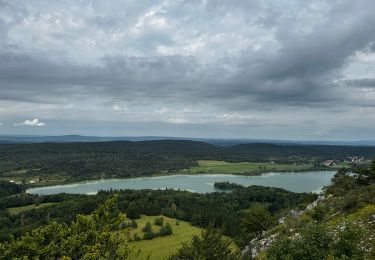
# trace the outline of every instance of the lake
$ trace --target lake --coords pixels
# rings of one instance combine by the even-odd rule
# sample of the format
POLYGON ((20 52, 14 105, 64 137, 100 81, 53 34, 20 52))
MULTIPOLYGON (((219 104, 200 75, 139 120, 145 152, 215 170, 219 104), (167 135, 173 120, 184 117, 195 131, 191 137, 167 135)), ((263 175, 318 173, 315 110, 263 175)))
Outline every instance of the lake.
POLYGON ((217 182, 227 181, 232 182, 246 186, 255 185, 275 187, 283 188, 295 192, 319 192, 324 186, 329 185, 332 177, 335 173, 334 171, 311 171, 307 172, 268 173, 257 176, 247 176, 227 174, 205 174, 183 175, 173 175, 154 177, 146 177, 119 179, 108 179, 93 181, 80 182, 71 184, 32 188, 27 190, 28 193, 45 195, 63 193, 88 194, 96 194, 99 190, 120 189, 162 189, 169 188, 185 190, 193 192, 203 193, 220 191, 214 188, 214 183, 217 182))

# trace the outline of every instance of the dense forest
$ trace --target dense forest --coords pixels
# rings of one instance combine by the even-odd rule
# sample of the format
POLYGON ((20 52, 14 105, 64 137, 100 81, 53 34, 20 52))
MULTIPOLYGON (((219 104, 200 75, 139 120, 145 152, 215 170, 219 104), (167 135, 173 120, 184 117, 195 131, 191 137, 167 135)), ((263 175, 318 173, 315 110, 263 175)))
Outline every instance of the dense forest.
POLYGON ((203 194, 172 190, 134 190, 102 191, 95 195, 76 195, 62 194, 42 196, 25 194, 0 198, 0 231, 2 240, 8 239, 9 235, 18 237, 35 228, 47 224, 52 220, 62 223, 72 222, 77 214, 89 214, 99 205, 114 194, 119 194, 117 207, 120 211, 125 212, 128 218, 133 219, 139 218, 141 214, 148 215, 163 215, 181 220, 188 221, 194 225, 201 227, 211 226, 222 229, 224 234, 236 238, 239 244, 245 243, 239 235, 241 220, 245 214, 244 210, 255 206, 260 205, 273 216, 281 215, 283 211, 310 202, 316 198, 316 194, 294 193, 277 188, 254 186, 248 187, 239 186, 231 192, 220 192, 203 194), (51 203, 51 206, 34 209, 16 214, 10 214, 6 208, 10 208, 42 203, 51 203))
POLYGON ((164 140, 160 141, 141 141, 137 142, 123 141, 92 143, 51 143, 29 144, 0 144, 0 177, 9 179, 13 177, 22 178, 38 177, 39 181, 46 179, 60 180, 59 182, 68 182, 86 179, 92 179, 106 177, 130 177, 172 172, 197 165, 197 160, 207 159, 212 160, 224 160, 230 162, 241 162, 245 161, 258 162, 306 163, 319 164, 324 160, 346 160, 350 156, 355 156, 367 158, 375 157, 375 147, 336 146, 308 145, 243 144, 225 147, 195 141, 164 140))

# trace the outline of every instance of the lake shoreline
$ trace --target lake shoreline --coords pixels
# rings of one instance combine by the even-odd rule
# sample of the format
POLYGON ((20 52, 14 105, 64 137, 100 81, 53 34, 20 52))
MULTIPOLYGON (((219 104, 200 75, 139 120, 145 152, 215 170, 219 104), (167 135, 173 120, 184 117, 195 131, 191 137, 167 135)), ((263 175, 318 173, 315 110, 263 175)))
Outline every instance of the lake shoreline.
POLYGON ((81 179, 71 179, 63 181, 58 181, 60 180, 53 181, 46 183, 41 183, 35 182, 37 183, 29 184, 25 185, 26 189, 46 187, 61 185, 67 185, 77 183, 83 183, 87 182, 104 180, 121 179, 131 179, 136 178, 155 177, 167 176, 180 175, 186 175, 203 174, 207 175, 212 174, 221 174, 223 175, 228 174, 242 176, 260 176, 265 174, 274 173, 284 173, 299 172, 322 171, 334 171, 337 169, 325 167, 312 167, 310 168, 301 169, 295 170, 291 169, 279 170, 272 170, 268 169, 264 170, 243 173, 243 172, 218 173, 212 172, 189 172, 182 169, 167 173, 154 173, 149 175, 129 176, 125 177, 117 176, 101 178, 99 177, 85 179, 79 180, 81 179))
POLYGON ((26 190, 27 193, 42 194, 52 192, 51 194, 62 193, 60 192, 74 193, 91 194, 95 193, 99 190, 120 189, 163 189, 167 188, 174 189, 186 190, 194 192, 212 192, 216 191, 212 187, 215 181, 231 181, 246 186, 256 185, 281 188, 296 192, 310 192, 318 190, 329 183, 335 171, 313 171, 299 172, 274 172, 264 173, 260 175, 252 176, 233 174, 214 174, 210 173, 202 174, 183 174, 179 173, 175 174, 147 176, 142 176, 130 178, 108 178, 104 179, 88 180, 49 186, 31 187, 26 190), (307 188, 300 188, 301 185, 307 188), (294 182, 301 183, 295 185, 294 182), (315 181, 315 186, 312 186, 315 181))

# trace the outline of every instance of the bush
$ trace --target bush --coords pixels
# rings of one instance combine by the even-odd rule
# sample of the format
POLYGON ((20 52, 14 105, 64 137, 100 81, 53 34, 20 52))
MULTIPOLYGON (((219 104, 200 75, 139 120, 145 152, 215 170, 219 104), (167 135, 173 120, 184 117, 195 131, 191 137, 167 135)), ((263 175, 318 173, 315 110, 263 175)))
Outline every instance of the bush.
POLYGON ((147 224, 142 228, 142 231, 146 233, 147 232, 151 232, 152 234, 152 226, 150 222, 145 223, 147 224))
POLYGON ((338 238, 333 245, 334 256, 340 259, 346 257, 350 259, 359 259, 363 257, 364 252, 362 248, 358 246, 359 242, 363 238, 364 232, 362 228, 355 225, 351 223, 347 223, 341 232, 339 232, 338 238))
POLYGON ((161 228, 160 232, 160 236, 164 236, 171 235, 173 233, 171 225, 168 222, 166 225, 161 228))
POLYGON ((220 231, 210 228, 206 230, 202 231, 201 235, 199 236, 194 235, 191 242, 189 244, 185 244, 180 248, 176 254, 169 257, 169 260, 192 259, 220 259, 231 260, 240 259, 238 255, 232 251, 231 246, 230 248, 231 242, 227 239, 225 239, 220 231))
POLYGON ((155 237, 153 232, 151 231, 146 231, 144 234, 143 239, 148 240, 150 240, 154 238, 155 237))
POLYGON ((157 217, 156 219, 155 217, 154 224, 158 226, 163 226, 164 222, 164 221, 163 217, 157 217))
POLYGON ((132 220, 130 226, 132 228, 137 228, 138 226, 135 220, 132 220))
POLYGON ((318 259, 326 259, 329 254, 329 249, 332 239, 326 228, 323 225, 311 224, 302 229, 299 235, 292 239, 287 236, 280 236, 270 247, 267 253, 270 259, 309 259, 313 260, 318 259))

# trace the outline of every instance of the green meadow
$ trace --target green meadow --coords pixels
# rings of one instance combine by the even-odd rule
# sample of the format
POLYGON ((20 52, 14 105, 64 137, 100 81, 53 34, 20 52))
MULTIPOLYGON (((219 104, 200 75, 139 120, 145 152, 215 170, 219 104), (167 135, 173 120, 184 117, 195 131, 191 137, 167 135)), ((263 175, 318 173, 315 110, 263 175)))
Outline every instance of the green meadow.
MULTIPOLYGON (((177 252, 177 251, 182 245, 182 243, 186 243, 190 242, 193 235, 200 235, 202 229, 191 225, 190 223, 183 221, 178 221, 174 219, 163 216, 164 222, 164 226, 167 222, 172 226, 173 234, 163 237, 156 237, 151 240, 147 240, 135 241, 129 243, 130 247, 132 251, 129 259, 133 260, 137 259, 145 259, 156 260, 167 259, 171 255, 177 252)), ((138 227, 130 230, 130 237, 133 237, 136 232, 143 239, 143 234, 142 229, 148 221, 151 223, 153 232, 155 233, 160 231, 160 226, 154 225, 154 219, 162 216, 148 216, 142 215, 140 219, 136 220, 138 227)), ((232 244, 234 250, 238 249, 236 245, 232 244)))
POLYGON ((44 203, 40 204, 33 204, 25 206, 17 207, 7 208, 8 212, 12 215, 16 215, 20 213, 34 209, 36 209, 49 206, 54 204, 56 203, 44 203))
POLYGON ((311 169, 314 166, 310 164, 284 164, 268 162, 267 163, 257 162, 244 162, 234 163, 222 161, 208 160, 199 160, 197 166, 187 169, 180 170, 179 173, 193 174, 200 173, 225 174, 257 174, 265 172, 275 171, 279 172, 294 171, 303 171, 311 169))

